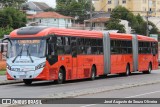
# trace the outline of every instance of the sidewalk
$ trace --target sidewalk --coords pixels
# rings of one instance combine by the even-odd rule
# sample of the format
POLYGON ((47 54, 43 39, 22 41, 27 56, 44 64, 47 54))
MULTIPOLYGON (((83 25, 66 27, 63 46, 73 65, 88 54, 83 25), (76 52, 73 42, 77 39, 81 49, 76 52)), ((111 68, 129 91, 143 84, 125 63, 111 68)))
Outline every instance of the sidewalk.
POLYGON ((23 81, 17 80, 7 80, 6 75, 2 75, 4 76, 0 76, 0 85, 12 84, 17 83, 21 83, 23 81))

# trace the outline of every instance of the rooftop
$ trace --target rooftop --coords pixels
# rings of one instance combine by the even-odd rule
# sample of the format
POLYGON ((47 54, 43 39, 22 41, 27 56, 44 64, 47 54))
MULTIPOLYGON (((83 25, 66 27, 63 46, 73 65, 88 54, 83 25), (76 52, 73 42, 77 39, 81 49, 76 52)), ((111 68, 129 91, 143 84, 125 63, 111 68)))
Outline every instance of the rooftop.
POLYGON ((69 16, 65 16, 55 12, 42 12, 40 13, 39 13, 35 15, 34 14, 34 18, 60 18, 71 19, 73 18, 69 16))
POLYGON ((92 22, 90 21, 95 22, 105 22, 110 20, 110 18, 106 17, 102 17, 98 18, 94 18, 87 20, 83 21, 86 22, 92 22))

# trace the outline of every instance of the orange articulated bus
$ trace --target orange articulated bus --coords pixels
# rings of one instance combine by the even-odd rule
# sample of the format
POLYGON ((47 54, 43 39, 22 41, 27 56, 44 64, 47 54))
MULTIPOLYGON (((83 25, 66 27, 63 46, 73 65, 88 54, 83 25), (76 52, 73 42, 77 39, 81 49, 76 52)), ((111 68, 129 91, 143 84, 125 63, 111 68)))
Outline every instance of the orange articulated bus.
POLYGON ((33 80, 54 80, 58 83, 63 83, 64 81, 71 80, 90 78, 94 80, 96 76, 111 74, 123 74, 128 75, 132 72, 140 71, 146 73, 151 73, 152 69, 158 69, 158 46, 157 41, 151 38, 143 36, 138 35, 124 34, 104 32, 91 31, 79 30, 63 29, 48 27, 25 27, 16 30, 10 33, 10 37, 5 39, 8 40, 7 65, 7 76, 8 80, 22 79, 26 85, 31 84, 33 80))

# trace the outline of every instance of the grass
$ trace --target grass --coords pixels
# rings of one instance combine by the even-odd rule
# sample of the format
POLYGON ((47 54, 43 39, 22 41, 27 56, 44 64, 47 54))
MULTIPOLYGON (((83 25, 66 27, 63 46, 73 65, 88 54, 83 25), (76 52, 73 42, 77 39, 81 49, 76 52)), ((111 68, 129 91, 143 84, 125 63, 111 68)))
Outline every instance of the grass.
POLYGON ((5 75, 6 73, 6 71, 4 70, 0 70, 0 75, 5 75))

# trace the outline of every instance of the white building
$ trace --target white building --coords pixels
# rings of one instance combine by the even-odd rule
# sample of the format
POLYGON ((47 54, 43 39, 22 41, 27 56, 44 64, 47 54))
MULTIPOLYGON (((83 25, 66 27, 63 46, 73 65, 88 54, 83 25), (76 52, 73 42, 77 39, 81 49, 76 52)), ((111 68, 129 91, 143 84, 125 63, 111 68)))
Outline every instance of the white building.
MULTIPOLYGON (((92 21, 92 26, 93 30, 98 30, 102 31, 106 29, 105 25, 107 24, 105 23, 111 19, 108 17, 97 17, 99 18, 94 18, 87 20, 84 21, 85 25, 85 30, 90 30, 90 26, 92 21)), ((120 20, 120 24, 124 25, 126 33, 131 33, 131 27, 129 27, 129 22, 125 20, 120 20)), ((115 30, 117 29, 112 29, 115 30)))
POLYGON ((32 25, 32 24, 40 26, 47 26, 61 28, 67 28, 72 26, 72 21, 70 21, 74 18, 67 16, 65 16, 55 12, 42 12, 35 15, 31 16, 28 16, 29 20, 30 18, 30 23, 29 21, 28 26, 32 25))
POLYGON ((41 12, 42 12, 47 9, 52 8, 50 7, 45 3, 43 2, 35 2, 31 1, 29 2, 28 2, 24 4, 28 9, 26 10, 26 14, 35 14, 41 12))

